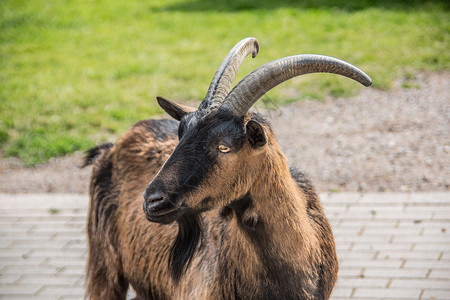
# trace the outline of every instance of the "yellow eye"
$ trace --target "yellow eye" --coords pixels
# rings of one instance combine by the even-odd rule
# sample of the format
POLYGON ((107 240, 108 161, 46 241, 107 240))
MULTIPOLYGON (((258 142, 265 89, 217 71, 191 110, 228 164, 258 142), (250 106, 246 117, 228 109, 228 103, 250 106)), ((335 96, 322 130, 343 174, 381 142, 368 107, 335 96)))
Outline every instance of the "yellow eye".
POLYGON ((230 148, 223 145, 219 145, 218 148, 218 150, 222 152, 223 153, 227 153, 231 150, 230 148))

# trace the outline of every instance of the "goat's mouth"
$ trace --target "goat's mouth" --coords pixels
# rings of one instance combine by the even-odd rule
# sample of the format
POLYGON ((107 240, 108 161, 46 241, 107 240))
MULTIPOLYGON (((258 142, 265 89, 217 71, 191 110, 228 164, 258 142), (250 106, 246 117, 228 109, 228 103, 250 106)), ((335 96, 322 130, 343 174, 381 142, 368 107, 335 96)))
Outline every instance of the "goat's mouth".
POLYGON ((184 207, 176 205, 170 201, 163 199, 156 199, 156 201, 149 202, 145 200, 143 204, 143 209, 146 216, 147 220, 154 222, 165 224, 171 223, 177 220, 184 212, 184 207))

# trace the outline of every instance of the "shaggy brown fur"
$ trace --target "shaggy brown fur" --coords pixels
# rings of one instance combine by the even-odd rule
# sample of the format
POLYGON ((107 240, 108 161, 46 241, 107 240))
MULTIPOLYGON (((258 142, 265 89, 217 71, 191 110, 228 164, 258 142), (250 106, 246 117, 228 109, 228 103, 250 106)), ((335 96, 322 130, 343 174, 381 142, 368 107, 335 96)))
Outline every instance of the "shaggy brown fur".
POLYGON ((254 115, 247 115, 244 120, 255 119, 262 125, 267 136, 267 144, 256 152, 245 142, 237 157, 229 156, 228 160, 212 171, 199 187, 190 193, 188 204, 202 212, 186 218, 188 224, 173 223, 166 225, 149 222, 143 211, 143 193, 178 144, 177 129, 179 124, 175 121, 159 120, 141 121, 114 144, 108 144, 95 148, 88 154, 87 161, 94 164, 90 189, 91 200, 88 223, 89 251, 87 296, 91 299, 124 299, 129 284, 135 289, 140 299, 328 299, 336 281, 338 268, 333 235, 316 193, 309 182, 300 172, 290 171, 285 157, 279 147, 267 122, 254 115), (173 245, 176 239, 181 244, 180 249, 190 248, 187 259, 178 278, 174 278, 169 266, 174 255, 173 245), (240 180, 231 182, 227 179, 234 176, 240 180), (219 199, 210 203, 204 199, 211 199, 219 199), (188 244, 198 238, 198 243, 188 244))

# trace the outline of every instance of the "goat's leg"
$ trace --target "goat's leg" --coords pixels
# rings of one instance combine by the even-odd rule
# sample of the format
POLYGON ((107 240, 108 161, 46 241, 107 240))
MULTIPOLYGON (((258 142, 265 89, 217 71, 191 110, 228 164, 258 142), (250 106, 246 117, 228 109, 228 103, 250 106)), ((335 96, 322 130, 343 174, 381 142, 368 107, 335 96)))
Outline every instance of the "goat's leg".
POLYGON ((104 237, 95 234, 95 231, 92 230, 88 232, 89 242, 89 255, 87 267, 87 299, 94 300, 110 299, 113 300, 125 300, 129 284, 123 275, 119 254, 113 251, 105 241, 104 237))
POLYGON ((87 284, 87 298, 91 300, 100 300, 104 299, 119 300, 125 300, 129 284, 127 280, 116 272, 111 272, 112 270, 105 268, 100 267, 95 270, 90 270, 89 278, 87 284))

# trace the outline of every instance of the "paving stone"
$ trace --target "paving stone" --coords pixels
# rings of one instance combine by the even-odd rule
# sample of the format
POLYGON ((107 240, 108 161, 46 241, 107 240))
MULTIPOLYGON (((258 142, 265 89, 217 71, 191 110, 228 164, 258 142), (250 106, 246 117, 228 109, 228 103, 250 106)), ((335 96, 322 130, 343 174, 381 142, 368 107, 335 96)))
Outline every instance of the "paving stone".
POLYGON ((398 220, 377 220, 376 222, 372 220, 349 220, 344 218, 340 223, 339 228, 344 228, 348 227, 352 228, 355 227, 361 229, 363 226, 365 229, 374 227, 374 228, 378 229, 383 228, 395 228, 398 223, 398 220))
POLYGON ((53 237, 52 235, 52 239, 53 241, 64 242, 71 242, 72 244, 74 243, 85 244, 86 242, 86 234, 84 233, 73 233, 67 234, 55 233, 53 237))
POLYGON ((350 205, 347 210, 350 213, 363 213, 368 212, 375 211, 378 213, 382 213, 382 214, 386 212, 389 213, 394 213, 399 214, 403 212, 405 208, 404 204, 392 204, 388 205, 386 204, 368 205, 364 203, 361 203, 357 205, 350 205))
POLYGON ((333 213, 333 212, 337 212, 341 213, 347 211, 347 206, 339 204, 329 204, 324 207, 327 213, 328 212, 333 213))
POLYGON ((0 224, 5 223, 16 223, 20 222, 21 217, 5 216, 1 216, 0 214, 0 224))
POLYGON ((450 269, 432 269, 430 273, 428 277, 428 278, 433 279, 446 279, 446 280, 450 279, 450 269))
POLYGON ((83 268, 86 264, 86 260, 80 258, 66 257, 61 257, 59 258, 47 258, 44 264, 42 265, 49 266, 57 267, 60 266, 83 266, 83 268))
POLYGON ((450 249, 446 249, 440 253, 442 253, 442 255, 441 259, 450 260, 450 249))
MULTIPOLYGON (((350 259, 361 259, 370 260, 374 259, 377 253, 377 251, 371 250, 353 251, 349 250, 340 250, 342 251, 337 251, 337 254, 339 258, 345 261, 345 260, 350 259)), ((399 258, 397 257, 392 257, 395 258, 399 258)))
POLYGON ((450 249, 450 244, 447 242, 425 242, 423 243, 419 241, 414 245, 414 250, 436 250, 445 251, 449 249, 450 249))
POLYGON ((26 284, 13 284, 15 285, 7 284, 1 284, 0 287, 0 294, 3 295, 27 295, 31 296, 35 294, 41 287, 40 285, 26 284))
POLYGON ((40 257, 49 258, 47 257, 56 258, 73 258, 80 257, 86 252, 79 249, 64 249, 44 248, 41 248, 37 249, 33 249, 29 251, 28 250, 27 256, 30 257, 40 257))
POLYGON ((352 288, 363 287, 372 287, 385 288, 390 280, 387 278, 378 279, 370 278, 342 278, 339 282, 339 286, 342 287, 348 287, 352 288))
POLYGON ((385 244, 389 243, 389 241, 393 238, 390 236, 377 236, 373 237, 367 236, 352 236, 346 235, 342 236, 337 234, 335 236, 335 241, 338 242, 351 242, 356 243, 369 244, 375 242, 379 242, 385 244))
POLYGON ((6 266, 4 267, 11 266, 37 266, 42 265, 46 258, 31 258, 26 256, 22 256, 20 257, 0 257, 0 266, 6 266))
POLYGON ((38 248, 44 246, 47 248, 49 248, 62 249, 67 243, 67 241, 61 241, 45 240, 45 244, 42 240, 31 240, 21 239, 23 240, 19 240, 13 241, 9 247, 16 249, 29 249, 38 248))
POLYGON ((362 198, 358 201, 361 203, 376 203, 380 204, 384 203, 391 204, 395 204, 401 203, 399 204, 407 203, 411 202, 411 195, 408 193, 364 193, 366 194, 362 194, 362 198))
POLYGON ((422 289, 411 287, 407 289, 391 288, 356 288, 354 295, 356 297, 367 298, 372 299, 376 298, 391 299, 419 299, 422 289))
POLYGON ((63 275, 84 275, 85 273, 85 265, 80 265, 82 266, 65 266, 61 268, 58 274, 63 275))
POLYGON ((447 209, 447 211, 442 210, 438 210, 433 212, 432 220, 444 221, 448 221, 450 213, 447 209))
POLYGON ((45 229, 46 228, 65 227, 69 227, 82 228, 86 226, 86 219, 82 222, 69 221, 69 219, 68 218, 64 218, 60 221, 56 221, 52 219, 47 218, 38 223, 34 222, 29 222, 26 220, 21 221, 21 225, 27 226, 31 226, 31 230, 34 228, 41 228, 45 229))
POLYGON ((345 299, 349 299, 352 293, 353 289, 354 288, 346 287, 338 287, 334 289, 332 293, 331 299, 337 299, 341 298, 345 299))
POLYGON ((352 227, 348 228, 335 228, 333 231, 335 235, 341 235, 339 236, 346 235, 357 236, 361 230, 361 227, 352 227))
POLYGON ((0 228, 2 228, 2 232, 26 232, 33 228, 36 225, 34 224, 24 224, 18 223, 4 222, 0 222, 0 228))
POLYGON ((9 240, 3 239, 1 239, 0 242, 0 249, 9 249, 11 245, 14 242, 9 240))
POLYGON ((407 252, 412 250, 414 243, 385 243, 377 241, 378 242, 364 243, 359 243, 354 245, 352 249, 353 251, 366 250, 372 250, 399 251, 403 251, 407 252))
MULTIPOLYGON (((60 300, 78 300, 83 299, 79 297, 81 296, 70 295, 66 295, 68 296, 62 296, 57 299, 60 300)), ((129 299, 131 298, 126 298, 129 299)), ((132 299, 134 299, 133 297, 132 299)))
POLYGON ((29 275, 23 275, 18 279, 17 283, 24 284, 34 284, 43 286, 47 284, 59 285, 74 286, 81 280, 84 280, 84 277, 79 275, 41 275, 37 276, 29 275))
POLYGON ((12 284, 16 282, 21 276, 20 274, 0 274, 0 285, 12 284))
POLYGON ((366 268, 363 274, 365 279, 370 277, 373 278, 407 278, 426 279, 429 270, 425 269, 408 269, 388 268, 366 268))
POLYGON ((425 289, 450 289, 450 278, 447 279, 449 280, 436 280, 424 279, 420 280, 414 279, 393 279, 391 282, 390 287, 397 288, 404 288, 413 287, 425 289))
POLYGON ((450 270, 450 261, 446 260, 435 261, 433 260, 407 260, 404 266, 406 268, 418 268, 435 269, 439 269, 450 270))
POLYGON ((1 199, 6 199, 9 201, 2 201, 2 209, 15 209, 23 207, 27 207, 29 209, 49 209, 55 207, 61 207, 77 209, 82 208, 87 208, 89 203, 89 198, 87 195, 71 194, 0 194, 1 199))
POLYGON ((398 268, 402 265, 403 261, 397 259, 395 260, 377 260, 357 259, 353 259, 349 259, 343 260, 341 264, 342 267, 346 266, 351 267, 359 267, 357 266, 369 268, 371 267, 384 268, 398 268))
POLYGON ((450 247, 450 241, 449 237, 441 236, 437 235, 431 236, 417 236, 419 235, 413 236, 415 235, 405 236, 395 235, 392 241, 393 242, 400 242, 429 243, 441 243, 448 246, 449 249, 450 247))
POLYGON ((22 249, 14 248, 9 248, 9 247, 6 249, 0 249, 0 257, 9 258, 20 258, 30 252, 30 248, 20 248, 22 249))
POLYGON ((362 236, 386 236, 420 236, 423 229, 419 228, 385 228, 373 227, 369 227, 364 229, 362 232, 362 236))
POLYGON ((322 203, 326 204, 331 203, 337 203, 345 205, 346 204, 353 204, 359 202, 361 198, 361 194, 355 193, 337 193, 333 194, 320 194, 320 196, 322 203))
POLYGON ((444 290, 428 289, 425 290, 422 296, 422 300, 423 299, 447 300, 450 299, 450 289, 448 288, 444 290))
POLYGON ((448 223, 449 224, 444 223, 440 226, 432 228, 428 227, 429 228, 424 228, 422 234, 423 236, 432 235, 439 235, 446 236, 449 240, 450 238, 450 219, 448 223))
POLYGON ((81 299, 82 299, 85 293, 84 289, 79 287, 75 287, 56 285, 46 285, 36 294, 39 296, 56 296, 60 297, 67 296, 78 296, 80 300, 81 299))
POLYGON ((412 212, 403 212, 387 211, 383 211, 379 213, 378 214, 376 210, 374 216, 376 220, 381 219, 379 220, 386 219, 394 219, 413 220, 420 219, 427 220, 432 218, 433 214, 434 213, 430 211, 426 211, 420 210, 422 211, 412 212))
POLYGON ((353 243, 349 241, 336 240, 335 242, 336 244, 336 248, 338 251, 343 250, 347 250, 351 247, 353 243))
MULTIPOLYGON (((13 299, 22 300, 59 300, 60 297, 56 296, 38 296, 32 295, 34 296, 28 295, 0 295, 0 299, 5 300, 15 300, 13 299)), ((79 297, 78 300, 81 300, 79 297)))
POLYGON ((49 227, 42 227, 38 225, 34 227, 31 231, 31 233, 35 234, 40 233, 45 234, 52 233, 52 234, 59 233, 57 234, 64 233, 70 233, 68 234, 77 233, 85 233, 83 228, 71 226, 67 226, 65 222, 62 226, 60 225, 56 227, 57 226, 49 227))
POLYGON ((412 196, 408 201, 408 203, 412 204, 416 203, 420 203, 428 205, 432 203, 434 203, 438 204, 443 203, 447 205, 450 203, 450 198, 448 193, 444 192, 422 193, 418 192, 413 194, 413 198, 412 196))
POLYGON ((438 260, 441 255, 442 255, 442 251, 437 250, 431 251, 423 251, 415 249, 412 251, 408 251, 410 252, 404 251, 379 251, 377 257, 377 259, 396 259, 394 258, 409 260, 422 260, 426 259, 433 260, 438 260))
POLYGON ((361 276, 364 272, 364 268, 360 267, 350 267, 340 266, 338 278, 361 278, 361 276))
POLYGON ((43 239, 52 237, 56 233, 54 232, 33 232, 29 230, 29 231, 24 232, 10 231, 6 231, 2 233, 2 237, 8 239, 18 240, 23 239, 29 240, 30 239, 43 239))
POLYGON ((426 230, 427 229, 435 229, 437 228, 441 229, 443 225, 444 226, 448 226, 450 223, 450 219, 446 222, 434 220, 425 220, 419 218, 412 220, 397 220, 399 221, 397 227, 399 229, 404 227, 409 228, 418 228, 426 230))
POLYGON ((21 266, 15 265, 13 266, 5 266, 1 271, 2 274, 11 274, 15 275, 20 274, 18 275, 29 274, 39 275, 44 274, 51 275, 55 275, 63 268, 59 267, 31 266, 21 266))

